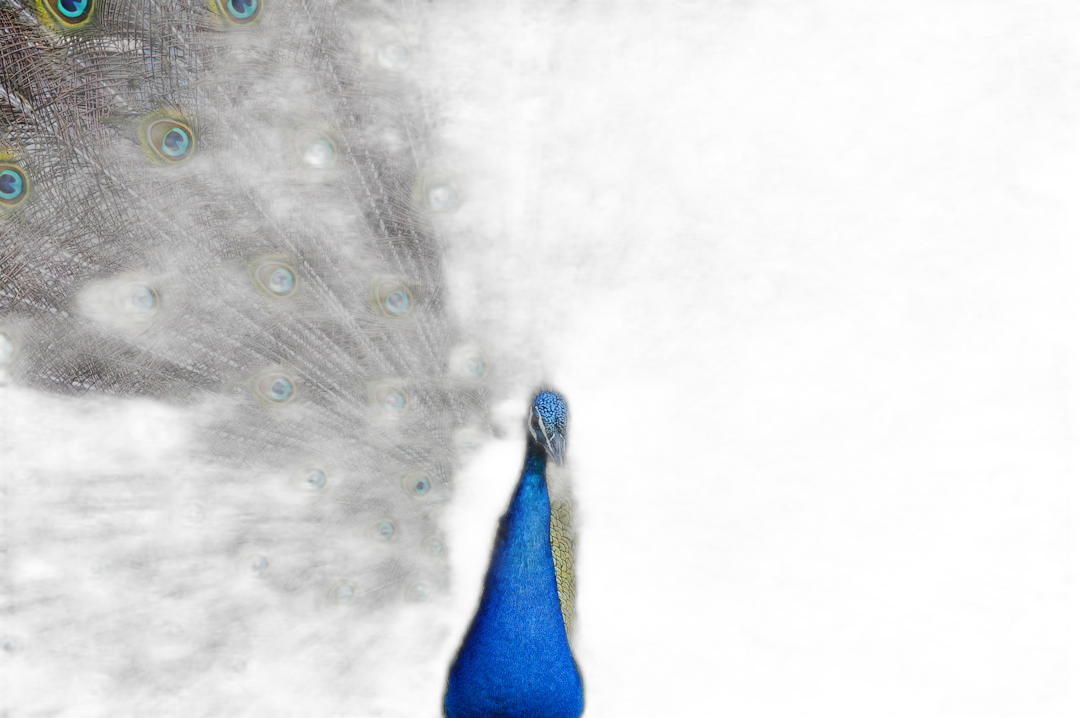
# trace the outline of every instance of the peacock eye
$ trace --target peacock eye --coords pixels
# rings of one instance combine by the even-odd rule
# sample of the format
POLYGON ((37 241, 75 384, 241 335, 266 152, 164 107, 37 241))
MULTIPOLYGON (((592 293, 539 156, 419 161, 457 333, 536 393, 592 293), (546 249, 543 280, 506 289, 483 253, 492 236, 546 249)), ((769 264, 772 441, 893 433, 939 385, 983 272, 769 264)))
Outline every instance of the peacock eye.
POLYGON ((268 555, 260 551, 251 551, 240 557, 232 570, 233 577, 241 581, 258 581, 265 580, 270 574, 271 561, 268 555))
POLYGON ((430 596, 430 587, 425 583, 419 582, 413 584, 406 589, 406 598, 411 601, 416 602, 422 602, 427 600, 430 596))
POLYGON ((460 200, 457 182, 447 173, 440 170, 433 170, 425 175, 420 183, 421 197, 429 212, 436 215, 447 215, 456 210, 460 200))
POLYGON ((348 583, 343 583, 338 585, 331 591, 330 596, 331 600, 340 604, 346 604, 351 602, 355 595, 355 587, 348 583))
POLYGON ((14 207, 23 201, 28 194, 29 183, 22 169, 13 165, 0 164, 0 207, 14 207))
POLYGON ((261 4, 260 0, 217 0, 222 13, 229 21, 235 25, 246 25, 255 21, 261 12, 261 4))
POLYGON ((272 372, 263 374, 255 379, 254 388, 259 397, 273 404, 285 404, 295 397, 295 385, 292 379, 282 374, 272 372))
POLYGON ((250 274, 257 288, 272 297, 284 298, 292 295, 297 288, 298 284, 297 274, 292 267, 276 259, 265 259, 255 262, 250 269, 250 274))
POLYGON ((384 542, 388 542, 393 539, 397 529, 393 521, 389 519, 382 519, 374 524, 372 528, 372 535, 377 541, 384 542))
POLYGON ((136 281, 118 283, 113 291, 113 303, 116 310, 129 318, 141 320, 148 318, 156 312, 159 306, 159 297, 154 288, 147 284, 136 281))
POLYGON ((304 166, 314 170, 328 170, 336 164, 337 155, 335 142, 328 133, 309 127, 300 127, 295 132, 292 140, 294 150, 304 166))
POLYGON ((427 537, 422 544, 422 551, 424 555, 433 558, 437 558, 442 556, 445 548, 443 543, 438 537, 427 537))
POLYGON ((168 118, 161 118, 148 123, 145 130, 145 141, 152 151, 159 159, 172 163, 184 161, 192 155, 194 150, 194 136, 190 127, 176 119, 168 118))
POLYGON ((406 409, 408 404, 406 395, 404 391, 398 388, 391 386, 384 386, 378 388, 375 392, 375 400, 380 409, 388 414, 395 415, 401 415, 406 409))
POLYGON ((486 437, 482 433, 471 427, 465 427, 455 432, 454 437, 454 445, 457 451, 463 453, 470 453, 476 451, 481 445, 486 437))
POLYGON ((301 496, 310 499, 321 496, 329 485, 329 475, 319 464, 307 464, 294 471, 287 485, 301 496))
POLYGON ((93 0, 45 0, 43 4, 51 18, 58 22, 60 29, 73 29, 83 26, 90 20, 93 9, 93 0))
POLYGON ((409 55, 409 47, 402 32, 392 25, 381 25, 372 30, 369 48, 380 70, 394 74, 403 72, 408 65, 409 55))
POLYGON ((448 365, 450 372, 456 376, 467 380, 474 381, 483 379, 487 373, 489 368, 482 353, 477 346, 470 344, 463 344, 453 349, 450 354, 448 365))
POLYGON ((386 280, 377 284, 375 294, 381 310, 385 315, 396 318, 404 317, 411 312, 413 304, 412 295, 404 285, 395 280, 386 280))
POLYGON ((405 491, 409 494, 417 497, 421 497, 427 495, 431 489, 432 485, 430 477, 424 472, 417 471, 406 475, 403 480, 402 484, 405 491))

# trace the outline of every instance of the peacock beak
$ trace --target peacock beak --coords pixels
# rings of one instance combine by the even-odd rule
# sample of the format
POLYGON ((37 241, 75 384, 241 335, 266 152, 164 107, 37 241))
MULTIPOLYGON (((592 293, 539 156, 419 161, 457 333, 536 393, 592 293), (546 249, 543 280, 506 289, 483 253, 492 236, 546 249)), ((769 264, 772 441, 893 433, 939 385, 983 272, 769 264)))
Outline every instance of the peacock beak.
POLYGON ((556 430, 552 430, 550 434, 545 434, 545 448, 549 456, 560 466, 563 464, 565 446, 564 439, 560 433, 556 430))

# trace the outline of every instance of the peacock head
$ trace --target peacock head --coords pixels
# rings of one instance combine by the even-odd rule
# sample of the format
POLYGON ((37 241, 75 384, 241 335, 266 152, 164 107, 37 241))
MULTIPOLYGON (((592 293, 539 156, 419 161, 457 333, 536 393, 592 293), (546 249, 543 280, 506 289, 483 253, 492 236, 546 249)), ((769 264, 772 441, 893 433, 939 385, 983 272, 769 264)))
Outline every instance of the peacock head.
POLYGON ((535 397, 529 421, 529 431, 534 441, 545 449, 548 455, 557 463, 561 465, 564 459, 565 449, 567 417, 567 404, 560 394, 549 391, 541 391, 535 397))

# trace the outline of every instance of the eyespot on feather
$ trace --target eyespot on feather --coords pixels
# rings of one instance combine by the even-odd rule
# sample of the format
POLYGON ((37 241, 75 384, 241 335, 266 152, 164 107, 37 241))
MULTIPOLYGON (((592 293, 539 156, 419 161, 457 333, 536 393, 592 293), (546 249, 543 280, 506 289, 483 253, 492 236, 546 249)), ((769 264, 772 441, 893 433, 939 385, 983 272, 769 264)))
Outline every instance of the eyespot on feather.
POLYGON ((384 278, 377 281, 374 285, 373 294, 380 311, 386 316, 393 318, 403 318, 410 314, 414 305, 413 295, 402 281, 392 278, 384 278))
POLYGON ((430 494, 432 487, 432 482, 430 477, 426 472, 420 471, 415 471, 405 475, 402 480, 402 486, 406 493, 417 498, 423 498, 430 494))
POLYGON ((302 164, 309 169, 318 170, 330 170, 336 162, 337 156, 336 144, 328 134, 314 130, 305 129, 297 131, 294 140, 294 149, 302 164))
POLYGON ((376 386, 371 393, 374 404, 384 415, 397 417, 404 414, 408 408, 408 396, 404 390, 392 384, 387 383, 376 386))
POLYGON ((376 541, 382 543, 387 543, 393 540, 397 532, 397 527, 393 520, 388 518, 383 518, 373 523, 369 530, 371 537, 376 541))
POLYGON ((196 143, 195 134, 189 124, 175 117, 164 117, 158 116, 145 121, 142 132, 142 140, 151 157, 157 161, 172 164, 180 163, 189 159, 194 154, 196 143))
POLYGON ((210 0, 212 9, 228 22, 230 26, 237 27, 249 26, 257 21, 262 12, 263 0, 210 0))
POLYGON ((30 188, 30 182, 25 171, 20 166, 5 162, 0 162, 0 209, 10 209, 19 205, 29 196, 30 188))
POLYGON ((254 377, 251 383, 251 387, 257 398, 265 404, 274 405, 282 405, 290 402, 295 398, 297 391, 295 380, 283 372, 273 370, 269 370, 254 377))
POLYGON ((280 258, 270 257, 258 260, 250 265, 249 273, 257 289, 263 294, 272 298, 285 298, 293 295, 299 286, 298 277, 295 269, 280 258))
POLYGON ((37 0, 39 12, 47 22, 60 32, 72 31, 86 27, 93 18, 96 0, 37 0))

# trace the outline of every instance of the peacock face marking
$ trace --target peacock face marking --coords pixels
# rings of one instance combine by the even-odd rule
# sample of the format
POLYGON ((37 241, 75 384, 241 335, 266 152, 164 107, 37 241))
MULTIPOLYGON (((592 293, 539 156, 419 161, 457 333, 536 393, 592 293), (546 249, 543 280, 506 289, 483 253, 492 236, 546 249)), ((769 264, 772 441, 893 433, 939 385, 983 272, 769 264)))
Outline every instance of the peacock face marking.
POLYGON ((561 465, 565 452, 565 443, 567 420, 567 406, 564 399, 558 393, 547 391, 541 391, 535 397, 529 421, 529 430, 533 440, 544 448, 552 459, 561 465))
POLYGON ((27 197, 29 190, 29 182, 21 167, 9 164, 0 164, 0 207, 14 207, 18 205, 27 197))

